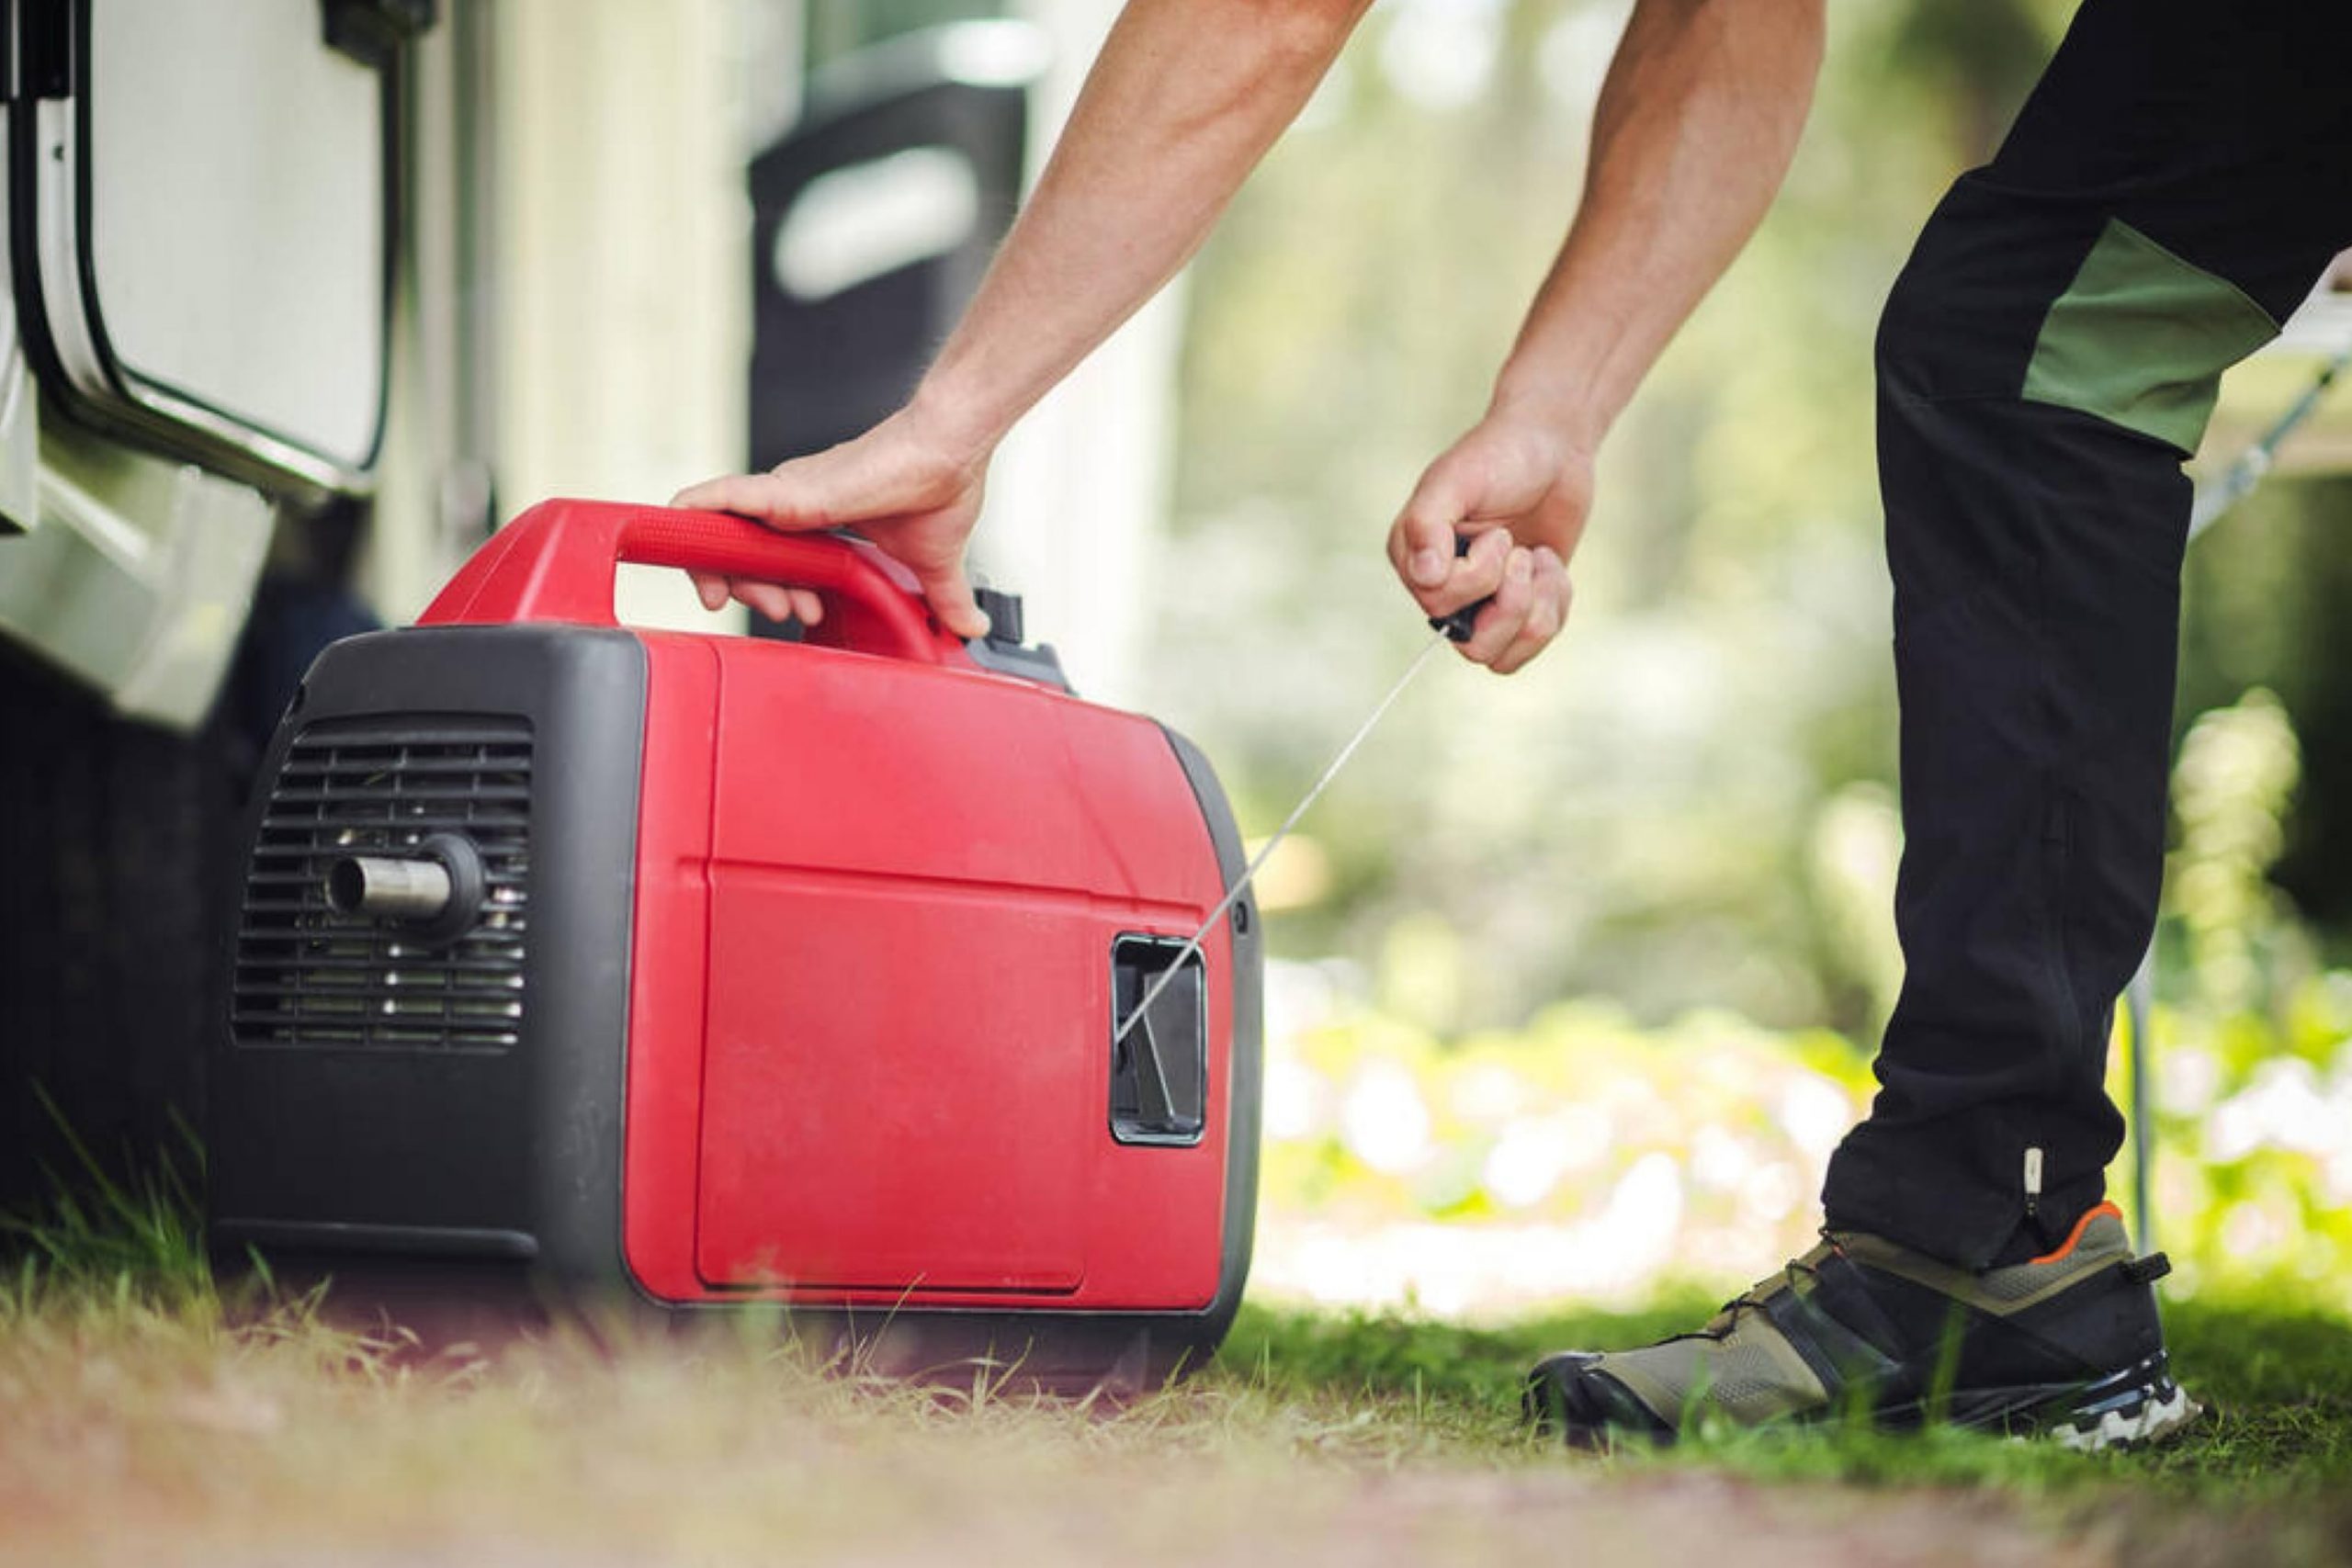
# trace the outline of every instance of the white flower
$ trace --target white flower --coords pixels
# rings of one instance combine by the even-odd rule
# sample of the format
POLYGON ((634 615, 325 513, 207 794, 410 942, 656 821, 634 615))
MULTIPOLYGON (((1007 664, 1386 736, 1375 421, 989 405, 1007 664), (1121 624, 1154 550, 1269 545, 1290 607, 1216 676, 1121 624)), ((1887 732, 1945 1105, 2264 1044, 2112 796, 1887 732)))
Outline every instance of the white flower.
POLYGON ((1566 1150, 1555 1125, 1546 1121, 1521 1119, 1508 1124, 1483 1166, 1482 1182, 1488 1194, 1506 1207, 1530 1208, 1548 1197, 1557 1185, 1566 1165, 1566 1150))
POLYGON ((1281 1055, 1266 1064, 1263 1089, 1263 1133, 1268 1140, 1285 1141, 1308 1137, 1320 1131, 1329 1119, 1329 1089, 1321 1075, 1297 1059, 1281 1055))
POLYGON ((1425 1163, 1432 1151, 1430 1114, 1410 1073, 1392 1062, 1375 1062, 1363 1066, 1348 1092, 1341 1110, 1341 1137, 1346 1147, 1365 1165, 1385 1174, 1407 1174, 1425 1163))
POLYGON ((1854 1110, 1844 1090, 1826 1077, 1810 1071, 1794 1074, 1781 1092, 1778 1119, 1784 1132, 1801 1149, 1816 1159, 1826 1160, 1852 1124, 1854 1110))

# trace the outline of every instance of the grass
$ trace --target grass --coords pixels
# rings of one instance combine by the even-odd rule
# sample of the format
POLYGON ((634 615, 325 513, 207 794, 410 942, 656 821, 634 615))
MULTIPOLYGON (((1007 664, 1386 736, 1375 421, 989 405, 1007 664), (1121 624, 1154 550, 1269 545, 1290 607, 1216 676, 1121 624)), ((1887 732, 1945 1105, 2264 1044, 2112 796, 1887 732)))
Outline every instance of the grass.
POLYGON ((2352 1329, 2341 1316, 2262 1302, 2185 1301, 2169 1313, 2177 1363, 2213 1415, 2180 1441, 2144 1454, 2093 1457, 1946 1430, 1902 1438, 1837 1427, 1770 1434, 1705 1432, 1676 1450, 1574 1457, 1532 1438, 1516 1423, 1518 1373, 1541 1349, 1641 1341, 1687 1325, 1713 1302, 1672 1299, 1641 1314, 1574 1313, 1493 1328, 1250 1306, 1216 1362, 1180 1387, 1122 1408, 1025 1401, 991 1385, 916 1389, 816 1362, 766 1318, 690 1337, 561 1329, 504 1345, 423 1345, 393 1324, 358 1332, 334 1325, 316 1294, 288 1298, 262 1278, 225 1301, 211 1281, 179 1190, 167 1182, 100 1193, 23 1227, 0 1303, 0 1562, 715 1563, 817 1561, 1227 1562, 1555 1561, 1565 1555, 1649 1561, 1738 1553, 1743 1562, 2352 1562, 2352 1329))
MULTIPOLYGON (((1760 1479, 1951 1486, 1996 1486, 2030 1495, 2128 1486, 2189 1503, 2352 1499, 2352 1322, 2325 1311, 2236 1298, 2172 1303, 2165 1316, 2176 1367, 2207 1415, 2178 1439, 2139 1452, 2093 1456, 1951 1429, 1899 1437, 1841 1425, 1761 1433, 1704 1428, 1672 1450, 1618 1453, 1606 1462, 1621 1470, 1711 1468, 1760 1479)), ((1694 1296, 1633 1314, 1569 1313, 1488 1330, 1374 1316, 1247 1311, 1221 1357, 1220 1375, 1244 1371, 1271 1386, 1305 1393, 1343 1392, 1374 1406, 1411 1411, 1415 1424, 1464 1444, 1506 1451, 1517 1444, 1516 1401, 1520 1371, 1547 1348, 1636 1345, 1690 1326, 1713 1310, 1711 1299, 1694 1296)))

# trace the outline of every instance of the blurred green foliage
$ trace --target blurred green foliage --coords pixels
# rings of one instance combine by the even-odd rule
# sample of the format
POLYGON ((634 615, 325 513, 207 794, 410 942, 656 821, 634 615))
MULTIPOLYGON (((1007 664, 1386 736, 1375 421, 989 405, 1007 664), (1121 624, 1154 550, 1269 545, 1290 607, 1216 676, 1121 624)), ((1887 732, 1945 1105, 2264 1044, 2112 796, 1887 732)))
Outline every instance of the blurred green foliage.
MULTIPOLYGON (((2285 842, 2276 879, 2320 930, 2327 951, 2339 963, 2352 958, 2343 933, 2352 930, 2352 619, 2343 612, 2352 602, 2352 549, 2347 549, 2346 525, 2352 523, 2352 475, 2275 477, 2255 491, 2191 551, 2187 569, 2180 710, 2182 727, 2252 686, 2274 691, 2300 735, 2304 784, 2284 826, 2285 842)), ((2333 406, 2343 411, 2352 400, 2339 388, 2333 406)))
POLYGON ((1543 1010, 1521 1031, 1484 1031, 1444 1043, 1389 1012, 1345 1010, 1275 1043, 1268 1083, 1261 1285, 1278 1293, 1491 1313, 1561 1296, 1644 1301, 1663 1282, 1766 1269, 1805 1247, 1818 1221, 1814 1190, 1828 1151, 1859 1112, 1869 1084, 1857 1055, 1833 1034, 1770 1032, 1726 1014, 1691 1015, 1664 1028, 1642 1029, 1613 1009, 1574 1002, 1543 1010), (1383 1227, 1425 1225, 1398 1236, 1383 1227))
POLYGON ((2300 747, 2283 707, 2271 693, 2258 688, 2235 704, 2202 714, 2190 728, 2175 771, 2173 794, 2177 829, 2158 943, 2159 979, 2169 1000, 2158 1008, 2151 1027, 2157 1161, 2154 1202, 2167 1243, 2196 1274, 2289 1277, 2340 1298, 2352 1277, 2352 973, 2321 968, 2314 941, 2292 905, 2270 880, 2300 778, 2300 747))
MULTIPOLYGON (((1277 1295, 1493 1314, 1569 1294, 1635 1303, 1677 1281, 1730 1289, 1804 1249, 1819 1217, 1815 1195, 1827 1153, 1864 1105, 1871 1083, 1858 1045, 1827 1031, 1774 1031, 1715 1011, 1647 1027, 1597 1001, 1554 1004, 1517 1029, 1443 1032, 1414 1010, 1453 987, 1427 971, 1462 962, 1458 943, 1427 940, 1392 944, 1378 973, 1355 977, 1342 966, 1279 966, 1273 976, 1260 1284, 1277 1295)), ((2300 917, 2269 880, 2298 782, 2299 745, 2278 698, 2261 689, 2200 716, 2187 734, 2172 790, 2178 827, 2159 938, 2160 1002, 2150 1027, 2156 1238, 2180 1266, 2175 1292, 2268 1286, 2302 1300, 2341 1303, 2352 1280, 2352 972, 2323 967, 2300 917)), ((2126 1100, 2132 1043, 2120 1022, 2109 1090, 2126 1100)))

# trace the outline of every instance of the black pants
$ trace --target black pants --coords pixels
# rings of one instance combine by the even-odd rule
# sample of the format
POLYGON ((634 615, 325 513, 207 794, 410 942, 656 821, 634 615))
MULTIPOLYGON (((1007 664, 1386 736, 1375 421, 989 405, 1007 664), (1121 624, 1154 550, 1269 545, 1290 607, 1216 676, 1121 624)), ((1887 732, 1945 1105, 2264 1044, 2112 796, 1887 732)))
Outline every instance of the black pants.
POLYGON ((1832 1226, 1871 1231, 1971 1268, 2053 1243, 2099 1198, 2124 1125, 2102 1086, 2113 1004, 2151 938, 2160 883, 2181 561, 2191 493, 2181 462, 2198 445, 2220 371, 2267 340, 2352 236, 2352 4, 2345 0, 2088 0, 1993 163, 1961 176, 1930 220, 1886 304, 1878 342, 1879 454, 1895 610, 1905 850, 1895 903, 1907 974, 1875 1068, 1882 1090, 1831 1162, 1824 1199, 1832 1226), (2029 1201, 2028 1150, 2041 1149, 2041 1197, 2029 1201))

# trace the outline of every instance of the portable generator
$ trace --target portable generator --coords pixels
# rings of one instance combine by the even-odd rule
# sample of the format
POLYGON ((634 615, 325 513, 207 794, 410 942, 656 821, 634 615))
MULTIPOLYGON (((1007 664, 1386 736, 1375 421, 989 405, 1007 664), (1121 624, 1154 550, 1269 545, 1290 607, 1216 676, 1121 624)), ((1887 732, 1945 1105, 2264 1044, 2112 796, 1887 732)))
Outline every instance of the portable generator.
POLYGON ((1048 1382, 1154 1380, 1206 1358, 1231 1321, 1250 1258, 1260 1116, 1261 948, 1247 896, 1188 956, 1184 943, 1244 870, 1238 834, 1208 761, 1159 723, 1071 695, 1050 653, 1023 649, 1007 601, 989 637, 966 643, 941 630, 896 564, 854 539, 780 535, 734 516, 550 501, 493 535, 411 627, 337 642, 313 664, 277 729, 254 792, 223 1021, 207 1073, 212 1239, 225 1254, 345 1266, 469 1262, 570 1293, 619 1291, 684 1314, 765 1303, 856 1340, 888 1369, 916 1372, 985 1355, 1048 1382), (617 562, 705 569, 819 590, 826 612, 802 642, 622 628, 612 604, 617 562), (1129 1012, 1180 956, 1185 965, 1122 1038, 1129 1012))

